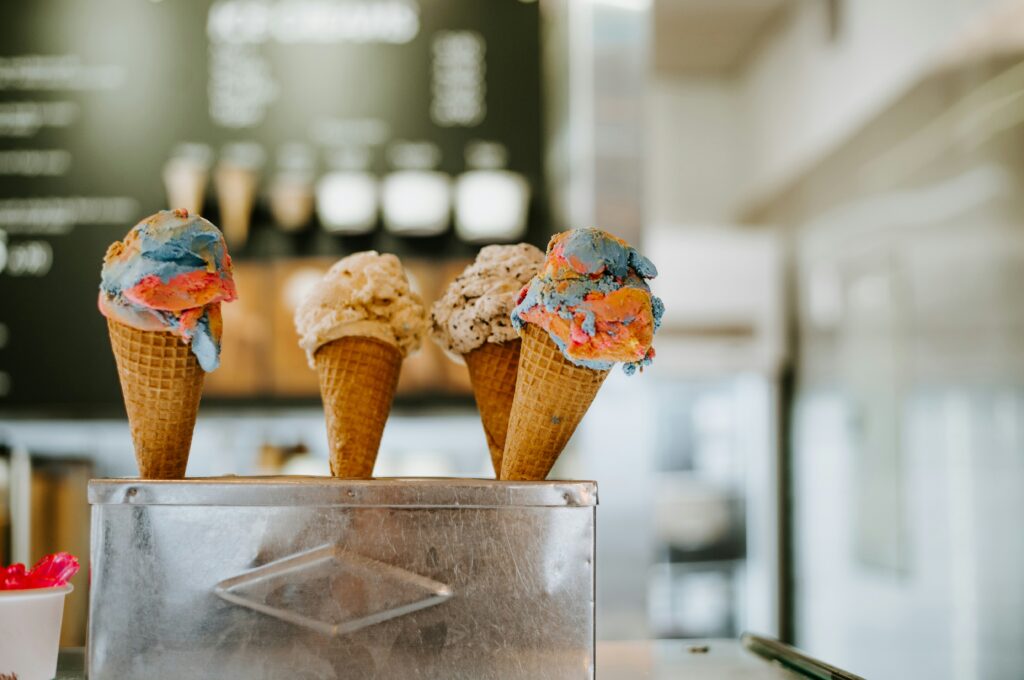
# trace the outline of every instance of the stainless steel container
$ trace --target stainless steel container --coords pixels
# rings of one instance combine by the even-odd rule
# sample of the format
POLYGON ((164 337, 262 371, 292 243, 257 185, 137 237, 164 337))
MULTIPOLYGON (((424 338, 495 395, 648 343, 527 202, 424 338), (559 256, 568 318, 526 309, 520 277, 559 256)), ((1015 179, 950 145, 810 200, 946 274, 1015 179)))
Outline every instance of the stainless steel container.
POLYGON ((507 482, 467 479, 224 478, 175 481, 93 480, 89 488, 92 517, 91 591, 88 658, 90 680, 412 678, 561 680, 594 676, 594 554, 596 486, 593 482, 507 482))

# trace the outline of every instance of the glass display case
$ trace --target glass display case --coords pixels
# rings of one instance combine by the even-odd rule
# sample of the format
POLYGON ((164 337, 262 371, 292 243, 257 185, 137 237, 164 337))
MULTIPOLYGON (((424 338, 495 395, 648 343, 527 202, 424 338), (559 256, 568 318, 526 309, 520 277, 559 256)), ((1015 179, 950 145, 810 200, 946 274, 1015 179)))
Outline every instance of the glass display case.
POLYGON ((766 378, 750 374, 710 379, 661 383, 655 386, 659 408, 655 449, 654 488, 655 562, 650 575, 648 611, 653 632, 659 637, 734 637, 751 625, 751 605, 773 599, 773 586, 758 579, 770 566, 758 542, 760 502, 775 496, 775 490, 762 486, 770 482, 758 479, 755 472, 778 455, 768 439, 750 435, 753 431, 769 433, 778 415, 770 401, 772 387, 766 378))

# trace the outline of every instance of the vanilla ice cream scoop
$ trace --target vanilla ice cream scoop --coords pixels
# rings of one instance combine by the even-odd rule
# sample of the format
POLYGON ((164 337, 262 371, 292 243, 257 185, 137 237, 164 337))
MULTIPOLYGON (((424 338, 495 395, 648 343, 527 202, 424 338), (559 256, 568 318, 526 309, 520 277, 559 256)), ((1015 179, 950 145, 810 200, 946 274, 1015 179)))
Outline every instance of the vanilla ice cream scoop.
POLYGON ((510 313, 515 306, 519 292, 538 272, 544 261, 544 254, 537 248, 528 244, 486 246, 482 249, 475 260, 447 289, 443 297, 433 305, 431 335, 440 346, 453 355, 464 355, 486 343, 503 343, 518 338, 510 319, 510 313))
POLYGON ((338 261, 310 291, 296 310, 295 322, 300 338, 300 345, 306 352, 311 367, 315 367, 314 354, 322 345, 344 337, 356 336, 374 338, 396 346, 403 357, 419 349, 427 324, 426 314, 421 298, 411 290, 405 270, 396 256, 369 251, 353 254, 338 261))

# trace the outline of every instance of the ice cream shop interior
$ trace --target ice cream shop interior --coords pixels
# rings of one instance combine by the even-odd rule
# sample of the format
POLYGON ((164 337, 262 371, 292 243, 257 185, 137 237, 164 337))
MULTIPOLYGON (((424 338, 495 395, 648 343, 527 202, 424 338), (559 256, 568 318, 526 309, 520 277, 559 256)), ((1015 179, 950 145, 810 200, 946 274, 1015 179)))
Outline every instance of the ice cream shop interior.
POLYGON ((40 0, 0 5, 0 678, 833 678, 991 680, 1024 676, 1024 415, 1024 1, 1014 0, 40 0), (39 590, 64 597, 47 630, 29 630, 39 590))

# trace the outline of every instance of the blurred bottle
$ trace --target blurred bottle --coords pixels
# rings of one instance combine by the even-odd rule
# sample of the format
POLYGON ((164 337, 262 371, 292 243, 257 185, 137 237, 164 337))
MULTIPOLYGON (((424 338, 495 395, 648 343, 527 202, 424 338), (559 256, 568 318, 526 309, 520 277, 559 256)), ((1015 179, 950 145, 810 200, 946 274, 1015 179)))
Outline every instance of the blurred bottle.
POLYGON ((342 234, 363 234, 372 231, 376 226, 378 214, 378 181, 368 170, 370 159, 368 150, 360 148, 350 148, 337 151, 328 157, 329 171, 316 184, 316 210, 323 228, 328 232, 342 234))
POLYGON ((395 169, 382 180, 381 199, 385 229, 397 235, 408 236, 432 236, 444 233, 449 228, 451 213, 451 178, 446 174, 435 169, 440 162, 441 154, 437 146, 429 142, 398 142, 389 149, 389 161, 395 169))
POLYGON ((163 177, 169 208, 174 209, 183 208, 194 214, 201 214, 212 161, 212 151, 208 145, 192 143, 184 143, 177 146, 163 168, 163 177))
POLYGON ((463 240, 471 242, 493 242, 521 240, 526 233, 530 188, 526 178, 520 174, 507 170, 507 149, 500 143, 476 141, 467 145, 465 156, 468 170, 457 178, 455 185, 455 227, 457 235, 463 240))
POLYGON ((297 231, 307 226, 313 214, 314 195, 315 156, 312 149, 305 144, 292 143, 283 145, 278 151, 277 170, 268 189, 270 210, 277 226, 285 231, 297 231))
POLYGON ((229 244, 236 246, 244 245, 248 238, 251 217, 264 159, 264 151, 257 143, 231 143, 222 148, 221 156, 214 173, 214 181, 220 214, 220 226, 229 244))
MULTIPOLYGON (((298 459, 304 459, 310 456, 309 448, 301 441, 293 444, 280 445, 268 442, 261 443, 256 462, 255 474, 269 476, 287 474, 285 470, 296 465, 292 462, 298 459)), ((326 460, 319 460, 321 469, 326 469, 326 473, 318 472, 313 474, 330 474, 329 467, 326 460)))

